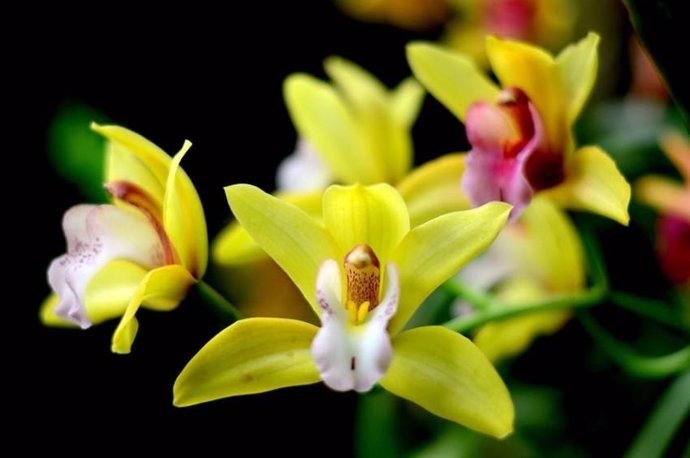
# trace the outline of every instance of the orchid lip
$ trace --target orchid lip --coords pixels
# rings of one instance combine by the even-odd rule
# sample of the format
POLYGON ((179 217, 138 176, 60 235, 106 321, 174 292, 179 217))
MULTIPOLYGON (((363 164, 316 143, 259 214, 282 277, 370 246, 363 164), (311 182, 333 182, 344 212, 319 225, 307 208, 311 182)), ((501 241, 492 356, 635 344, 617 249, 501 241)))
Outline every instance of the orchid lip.
POLYGON ((344 282, 338 263, 332 259, 325 261, 319 271, 316 288, 318 302, 323 312, 321 317, 322 325, 312 344, 312 354, 322 379, 327 386, 338 391, 354 390, 360 392, 365 392, 371 389, 385 373, 391 361, 392 351, 387 325, 397 309, 400 289, 397 267, 389 262, 386 266, 386 292, 379 302, 380 269, 379 261, 371 247, 365 244, 358 244, 346 255, 343 263, 346 273, 344 282), (342 301, 343 282, 345 286, 346 300, 342 301))

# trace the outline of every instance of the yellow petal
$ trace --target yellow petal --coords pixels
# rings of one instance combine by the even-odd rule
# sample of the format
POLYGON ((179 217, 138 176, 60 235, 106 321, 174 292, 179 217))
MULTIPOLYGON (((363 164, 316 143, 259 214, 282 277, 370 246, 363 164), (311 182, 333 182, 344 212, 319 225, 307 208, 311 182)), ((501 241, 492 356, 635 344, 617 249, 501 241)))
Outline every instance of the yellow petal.
POLYGON ((340 261, 356 244, 365 243, 372 248, 380 260, 385 263, 398 243, 409 230, 409 219, 404 201, 396 189, 386 184, 380 184, 371 186, 354 185, 346 187, 342 186, 331 186, 325 191, 323 201, 323 211, 325 227, 333 237, 338 246, 340 255, 334 258, 340 261))
POLYGON ((440 326, 430 326, 413 329, 400 334, 393 341, 393 361, 380 383, 388 391, 416 403, 436 415, 483 433, 502 438, 513 431, 514 409, 510 394, 497 372, 481 351, 465 337, 440 326))
POLYGON ((627 226, 629 220, 628 207, 631 192, 629 184, 617 168, 615 163, 603 150, 595 146, 588 146, 582 148, 575 153, 566 165, 566 180, 560 185, 542 193, 566 208, 589 211, 609 218, 627 226))
POLYGON ((635 190, 636 198, 660 212, 666 214, 673 214, 684 217, 690 220, 690 191, 674 181, 662 176, 656 176, 650 175, 639 179, 635 184, 635 190))
POLYGON ((537 109, 541 117, 549 145, 556 151, 563 149, 569 138, 566 101, 562 99, 563 89, 563 84, 559 70, 552 56, 541 49, 524 43, 487 37, 487 55, 493 70, 504 88, 513 87, 521 89, 525 92, 537 109))
POLYGON ((402 81, 394 90, 390 96, 391 110, 392 117, 402 126, 409 128, 413 125, 418 116, 422 103, 424 95, 424 89, 414 78, 410 77, 402 81))
POLYGON ((170 161, 170 157, 156 145, 131 130, 115 125, 100 125, 92 123, 92 129, 110 140, 107 148, 106 183, 121 181, 125 181, 135 184, 147 193, 162 206, 164 196, 165 184, 167 179, 170 161))
POLYGON ((408 206, 412 228, 442 214, 471 208, 469 200, 462 191, 460 181, 465 168, 464 159, 464 154, 449 154, 429 162, 415 169, 399 183, 397 187, 408 206))
POLYGON ((678 133, 672 131, 663 135, 661 142, 663 149, 669 159, 675 166, 685 181, 686 185, 690 186, 690 139, 678 133))
POLYGON ((124 354, 129 353, 138 328, 138 324, 135 315, 142 303, 146 304, 151 308, 159 310, 169 310, 176 307, 185 296, 188 288, 196 281, 182 265, 167 265, 148 272, 139 285, 134 295, 130 300, 120 322, 113 335, 111 346, 112 352, 124 354))
POLYGON ((326 72, 345 96, 350 103, 356 110, 361 111, 371 110, 373 106, 383 110, 387 102, 387 88, 382 84, 371 74, 359 66, 345 59, 338 57, 330 57, 325 60, 324 65, 326 72))
POLYGON ((437 217, 415 228, 407 234, 395 251, 391 259, 399 268, 401 287, 400 300, 396 314, 390 322, 389 329, 393 335, 402 328, 425 298, 443 282, 456 273, 465 265, 490 245, 503 227, 509 215, 511 206, 504 203, 492 202, 475 209, 451 213, 437 217))
POLYGON ((263 250, 276 261, 298 287, 318 315, 321 309, 316 305, 315 287, 318 270, 325 259, 338 259, 338 251, 335 243, 331 237, 316 220, 295 206, 270 195, 253 186, 242 184, 225 187, 225 192, 232 211, 240 223, 263 250))
POLYGON ((42 324, 46 326, 55 327, 78 329, 78 325, 71 321, 66 320, 55 314, 55 308, 59 302, 59 298, 55 293, 51 293, 42 303, 39 312, 39 317, 42 324))
POLYGON ((600 38, 598 34, 590 32, 586 37, 577 43, 567 47, 557 57, 556 61, 564 86, 563 98, 567 106, 568 122, 572 123, 576 120, 592 90, 597 75, 598 63, 598 56, 597 49, 600 38))
POLYGON ((517 225, 508 227, 503 235, 507 236, 502 247, 511 251, 520 270, 526 271, 546 289, 559 292, 574 292, 582 289, 585 284, 585 278, 583 248, 576 229, 570 219, 549 200, 541 196, 536 196, 520 216, 517 225))
POLYGON ((95 324, 114 318, 122 316, 132 298, 135 294, 139 285, 147 273, 146 269, 132 262, 123 260, 115 260, 108 263, 95 274, 89 282, 85 290, 84 303, 87 315, 90 321, 95 324))
MULTIPOLYGON (((539 335, 551 334, 561 328, 571 315, 570 311, 553 311, 551 312, 535 313, 503 321, 488 324, 480 329, 473 340, 476 346, 494 363, 505 358, 517 355, 525 351, 535 337, 539 335)), ((506 304, 534 302, 545 297, 547 293, 534 282, 524 278, 517 278, 500 288, 497 294, 502 302, 506 304)))
POLYGON ((473 103, 480 100, 494 102, 500 90, 478 69, 473 61, 460 54, 454 53, 437 46, 426 43, 413 43, 407 46, 407 53, 408 61, 416 77, 432 95, 444 104, 454 115, 463 121, 467 108, 473 103))
POLYGON ((174 247, 181 262, 194 277, 198 279, 202 277, 207 266, 208 250, 208 241, 205 218, 203 208, 195 187, 187 175, 180 167, 181 160, 191 146, 190 141, 185 141, 184 145, 171 161, 167 177, 165 197, 163 211, 163 222, 165 230, 174 247))
MULTIPOLYGON (((338 57, 331 57, 325 61, 325 69, 345 98, 357 130, 366 149, 367 163, 371 173, 376 173, 374 181, 362 177, 358 181, 367 184, 382 182, 396 182, 408 171, 412 161, 412 144, 409 128, 412 122, 399 122, 395 116, 392 96, 389 96, 387 88, 368 72, 353 63, 338 57)), ((412 96, 405 114, 409 117, 411 112, 418 110, 421 99, 421 89, 417 88, 416 94, 413 87, 407 90, 412 96)))
MULTIPOLYGON (((225 266, 237 266, 254 262, 267 257, 266 254, 237 221, 233 221, 221 231, 214 241, 212 248, 212 255, 215 262, 225 266)), ((322 206, 322 192, 317 192, 280 194, 277 197, 296 206, 317 220, 321 220, 322 206)))
POLYGON ((251 318, 238 321, 214 337, 194 356, 178 376, 173 389, 175 406, 187 406, 231 396, 259 393, 285 387, 317 383, 320 377, 312 358, 310 349, 311 343, 319 328, 301 321, 273 318, 251 318))
POLYGON ((375 182, 383 175, 382 166, 376 157, 372 157, 353 117, 341 96, 329 85, 310 76, 302 74, 295 74, 288 77, 284 84, 284 95, 288 110, 300 136, 308 140, 314 147, 337 181, 346 183, 363 182, 375 182))

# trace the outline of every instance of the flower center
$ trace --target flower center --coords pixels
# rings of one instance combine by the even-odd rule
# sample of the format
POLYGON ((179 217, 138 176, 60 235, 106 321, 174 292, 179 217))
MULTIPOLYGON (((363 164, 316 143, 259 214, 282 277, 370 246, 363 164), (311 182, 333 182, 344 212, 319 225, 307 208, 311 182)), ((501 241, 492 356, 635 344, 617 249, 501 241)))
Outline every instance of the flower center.
POLYGON ((347 279, 346 298, 346 306, 351 322, 356 325, 361 323, 365 320, 367 313, 378 305, 379 301, 380 277, 380 263, 372 248, 366 244, 358 244, 344 257, 344 266, 347 279))

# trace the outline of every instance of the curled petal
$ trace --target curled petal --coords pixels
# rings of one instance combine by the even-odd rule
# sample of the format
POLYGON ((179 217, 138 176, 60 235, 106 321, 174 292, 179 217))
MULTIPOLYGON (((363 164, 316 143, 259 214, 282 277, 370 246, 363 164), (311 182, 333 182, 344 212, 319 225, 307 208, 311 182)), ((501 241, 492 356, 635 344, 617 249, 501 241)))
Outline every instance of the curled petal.
POLYGON ((152 309, 165 311, 175 308, 184 297, 188 289, 195 281, 191 275, 183 266, 175 264, 160 267, 148 272, 139 285, 130 300, 120 322, 113 335, 111 349, 115 353, 125 354, 129 353, 138 329, 138 324, 135 315, 141 305, 146 305, 152 309))
POLYGON ((112 205, 79 205, 68 210, 63 219, 63 228, 67 241, 67 253, 52 262, 48 272, 48 279, 51 287, 61 300, 54 309, 57 315, 74 322, 84 328, 89 327, 92 322, 87 313, 84 297, 87 286, 95 274, 110 261, 116 259, 128 260, 148 269, 163 263, 165 257, 164 248, 155 227, 143 213, 134 209, 116 207, 112 205))

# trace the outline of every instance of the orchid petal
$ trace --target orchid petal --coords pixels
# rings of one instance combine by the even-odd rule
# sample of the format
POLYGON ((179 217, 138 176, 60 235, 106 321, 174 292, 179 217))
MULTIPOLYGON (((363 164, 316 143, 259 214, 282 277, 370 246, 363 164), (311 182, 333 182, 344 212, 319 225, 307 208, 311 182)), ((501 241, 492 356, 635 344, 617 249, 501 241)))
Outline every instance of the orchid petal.
POLYGON ((341 96, 329 85, 310 76, 302 74, 293 74, 286 79, 284 85, 284 97, 292 120, 295 125, 300 137, 304 138, 312 144, 332 173, 335 180, 347 183, 362 182, 376 182, 378 177, 382 176, 382 164, 378 163, 362 140, 356 122, 341 96))
POLYGON ((242 184, 225 187, 227 199, 236 218, 254 240, 283 268, 300 290, 315 311, 320 314, 314 293, 314 281, 321 265, 327 259, 339 259, 337 246, 329 234, 309 215, 293 205, 270 195, 253 186, 242 184))
POLYGON ((251 318, 241 320, 222 331, 207 343, 189 362, 179 375, 173 389, 175 406, 187 406, 231 396, 259 393, 285 387, 317 383, 320 379, 310 353, 310 345, 318 329, 314 326, 300 321, 274 318, 251 318))
POLYGON ((523 213, 515 226, 509 226, 503 234, 501 248, 512 252, 512 257, 522 270, 526 270, 548 290, 562 292, 574 292, 582 289, 585 284, 584 258, 582 245, 576 229, 568 217, 548 199, 537 195, 523 213))
POLYGON ((483 433, 502 438, 513 431, 514 409, 509 393, 500 377, 483 353, 465 337, 440 326, 429 326, 412 329, 396 336, 393 341, 393 359, 387 372, 380 382, 383 387, 392 393, 416 403, 434 414, 483 433))
POLYGON ((669 132, 662 136, 661 143, 664 151, 669 159, 675 166, 685 181, 688 186, 690 186, 690 140, 687 138, 675 132, 669 132))
POLYGON ((341 259, 356 245, 362 243, 368 244, 382 261, 388 259, 394 249, 409 229, 409 219, 404 201, 396 189, 387 184, 379 184, 371 186, 354 185, 346 187, 342 186, 331 186, 325 192, 323 198, 323 211, 325 227, 333 237, 338 246, 340 255, 333 258, 341 259))
POLYGON ((109 262, 98 271, 89 282, 85 290, 84 301, 85 310, 90 321, 95 324, 114 318, 122 316, 126 309, 131 299, 135 294, 139 285, 146 275, 147 270, 139 265, 122 259, 117 259, 109 262))
POLYGON ((55 313, 55 307, 59 304, 60 300, 56 293, 51 293, 43 302, 39 310, 39 317, 42 324, 47 326, 65 328, 75 328, 79 326, 72 321, 64 319, 55 313))
POLYGON ((564 207, 581 210, 586 210, 614 220, 626 226, 629 220, 628 207, 631 192, 629 184, 616 166, 615 162, 599 147, 587 146, 576 151, 566 166, 566 180, 560 186, 542 192, 547 196, 564 207))
POLYGON ((402 81, 394 90, 390 95, 391 115, 400 125, 406 128, 411 128, 417 118, 420 111, 425 93, 423 88, 414 78, 410 77, 402 81))
POLYGON ((443 103, 453 114, 461 120, 465 119, 466 111, 472 103, 480 100, 494 102, 499 93, 498 87, 480 71, 474 62, 460 54, 452 52, 431 44, 423 43, 413 43, 407 46, 407 58, 415 76, 433 96, 443 103))
POLYGON ((163 223, 166 233, 176 250, 180 261, 195 278, 200 279, 205 272, 208 259, 208 240, 205 217, 202 205, 194 185, 180 166, 181 161, 191 146, 191 142, 186 140, 179 152, 175 155, 170 163, 166 183, 166 189, 163 210, 163 223))
POLYGON ((492 68, 505 89, 511 87, 518 88, 524 91, 536 108, 542 120, 549 145, 553 148, 566 144, 569 137, 564 103, 562 99, 563 87, 560 74, 552 56, 541 49, 527 44, 509 40, 504 40, 489 36, 486 43, 487 47, 487 54, 492 68))
POLYGON ((159 267, 148 272, 138 286, 134 294, 131 298, 123 315, 112 337, 111 350, 115 353, 125 354, 129 353, 138 329, 138 324, 135 315, 139 308, 143 305, 156 310, 173 310, 185 296, 188 288, 196 281, 182 265, 175 264, 159 267))
MULTIPOLYGON (((212 248, 212 257, 216 263, 227 266, 244 265, 267 257, 265 252, 252 238, 246 230, 237 221, 233 221, 221 231, 214 241, 212 248)), ((277 195, 278 198, 294 205, 318 221, 322 218, 322 192, 307 192, 303 193, 281 193, 277 195)))
POLYGON ((403 197, 407 205, 412 227, 419 225, 437 216, 455 211, 467 209, 471 207, 468 197, 461 190, 460 181, 465 169, 465 154, 448 154, 416 168, 398 184, 397 188, 403 197))
POLYGON ((99 125, 92 122, 91 129, 106 137, 110 141, 107 147, 106 183, 123 181, 132 183, 142 189, 156 200, 162 206, 170 161, 170 157, 160 148, 140 135, 128 129, 113 125, 99 125))
POLYGON ((586 37, 577 43, 569 46, 562 51, 556 59, 556 64, 561 76, 564 87, 563 97, 568 109, 568 122, 572 124, 576 120, 592 90, 596 79, 598 66, 598 54, 597 49, 600 39, 598 34, 590 32, 586 37))
POLYGON ((391 259, 400 269, 401 287, 401 297, 397 313, 392 319, 389 328, 392 335, 402 328, 425 298, 443 282, 459 271, 465 265, 491 244, 503 227, 509 215, 511 207, 505 203, 493 202, 475 209, 451 213, 443 215, 414 228, 408 233, 395 250, 391 259))
POLYGON ((338 57, 330 57, 325 62, 325 69, 343 95, 367 150, 369 167, 379 169, 376 181, 369 181, 362 177, 358 181, 364 183, 387 182, 395 182, 404 176, 412 163, 412 142, 409 130, 410 124, 398 122, 393 112, 392 98, 388 95, 388 89, 369 73, 354 63, 338 57))
POLYGON ((662 176, 649 175, 641 178, 635 183, 635 192, 638 199, 662 213, 678 215, 690 220, 690 191, 674 181, 662 176))

